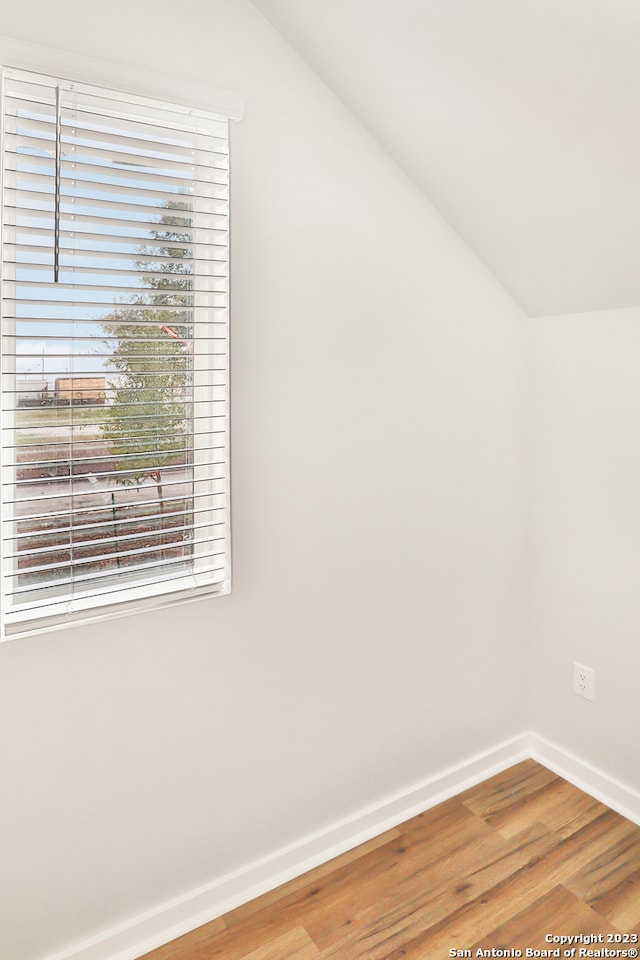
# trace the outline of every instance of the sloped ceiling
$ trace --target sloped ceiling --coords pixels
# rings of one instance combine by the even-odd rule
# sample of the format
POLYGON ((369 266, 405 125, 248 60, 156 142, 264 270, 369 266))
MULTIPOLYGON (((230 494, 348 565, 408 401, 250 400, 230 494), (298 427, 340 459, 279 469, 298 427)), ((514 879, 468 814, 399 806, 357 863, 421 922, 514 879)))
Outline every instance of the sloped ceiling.
POLYGON ((640 2, 636 0, 252 0, 257 7, 397 161, 531 316, 640 305, 640 2))

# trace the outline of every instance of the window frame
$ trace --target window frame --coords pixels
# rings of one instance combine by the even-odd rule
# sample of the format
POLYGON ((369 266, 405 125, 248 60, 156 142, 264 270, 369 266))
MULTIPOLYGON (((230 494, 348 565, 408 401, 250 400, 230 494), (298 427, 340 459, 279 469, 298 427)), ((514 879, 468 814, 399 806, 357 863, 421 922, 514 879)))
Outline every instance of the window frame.
MULTIPOLYGON (((189 107, 224 116, 228 121, 241 119, 242 103, 237 96, 207 87, 159 76, 132 68, 118 69, 116 78, 113 65, 93 62, 89 71, 83 58, 64 57, 66 66, 75 59, 77 69, 52 70, 53 62, 60 59, 61 53, 38 48, 35 59, 33 49, 25 50, 29 45, 20 44, 0 38, 0 61, 6 64, 11 59, 15 70, 44 75, 49 79, 55 78, 63 82, 102 88, 116 98, 121 94, 156 101, 161 105, 189 107), (169 99, 164 95, 169 85, 173 94, 169 99), (73 72, 74 80, 66 79, 73 72), (124 90, 120 78, 127 84, 124 90)), ((230 362, 230 343, 227 335, 226 348, 227 380, 227 427, 225 437, 226 491, 225 514, 226 519, 225 578, 217 583, 199 585, 187 576, 184 584, 178 581, 169 590, 163 580, 136 589, 127 586, 127 597, 113 602, 102 595, 75 598, 72 612, 41 617, 29 616, 8 626, 3 608, 1 640, 59 629, 73 625, 105 620, 136 612, 190 602, 206 597, 229 594, 231 586, 230 452, 230 418, 228 406, 230 362)), ((0 208, 0 235, 4 238, 4 185, 3 181, 0 208)), ((3 160, 0 176, 4 177, 4 133, 0 139, 0 150, 3 160)), ((3 411, 2 436, 11 424, 7 423, 7 413, 3 411)), ((7 482, 7 465, 2 463, 2 480, 7 482)), ((14 367, 12 384, 17 390, 17 373, 14 367)), ((227 235, 227 267, 229 262, 229 244, 227 235)), ((230 290, 227 295, 227 313, 228 317, 230 290)), ((6 562, 3 555, 2 570, 4 575, 6 562)), ((0 452, 4 460, 4 441, 0 452)), ((15 476, 9 481, 15 485, 15 476)))

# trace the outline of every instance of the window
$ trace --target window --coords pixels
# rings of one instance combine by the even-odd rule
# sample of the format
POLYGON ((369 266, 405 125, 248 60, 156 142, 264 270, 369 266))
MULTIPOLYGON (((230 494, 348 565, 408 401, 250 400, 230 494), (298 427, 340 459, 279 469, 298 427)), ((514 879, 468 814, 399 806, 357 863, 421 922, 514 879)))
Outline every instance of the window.
POLYGON ((2 616, 4 636, 51 627, 92 616, 106 616, 144 603, 186 599, 229 589, 228 244, 228 120, 224 116, 7 68, 3 73, 2 307, 2 616))

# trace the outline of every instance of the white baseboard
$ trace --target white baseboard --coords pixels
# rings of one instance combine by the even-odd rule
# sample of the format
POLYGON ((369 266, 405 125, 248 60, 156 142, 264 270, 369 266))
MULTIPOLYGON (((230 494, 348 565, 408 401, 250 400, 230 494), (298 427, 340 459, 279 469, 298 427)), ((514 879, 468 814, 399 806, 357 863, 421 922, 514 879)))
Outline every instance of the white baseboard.
POLYGON ((605 773, 566 750, 532 732, 529 739, 531 757, 593 797, 640 826, 640 793, 605 773))
POLYGON ((201 925, 339 855, 522 760, 530 756, 530 736, 523 734, 468 759, 360 811, 242 868, 134 918, 129 922, 104 931, 96 937, 77 944, 64 951, 49 955, 42 960, 134 960, 201 925))
POLYGON ((635 823, 640 824, 640 794, 571 753, 534 733, 526 733, 500 744, 386 798, 294 843, 168 902, 123 924, 104 931, 94 938, 75 945, 64 951, 49 955, 42 960, 136 960, 145 954, 374 837, 524 759, 531 757, 635 823))

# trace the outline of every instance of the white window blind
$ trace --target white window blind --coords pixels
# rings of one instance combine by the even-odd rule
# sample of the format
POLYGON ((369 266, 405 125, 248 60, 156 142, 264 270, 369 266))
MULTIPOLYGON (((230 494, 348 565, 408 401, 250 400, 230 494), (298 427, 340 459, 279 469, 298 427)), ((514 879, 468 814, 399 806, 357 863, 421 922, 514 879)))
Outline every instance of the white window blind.
POLYGON ((226 117, 7 68, 3 73, 2 299, 2 617, 5 636, 122 609, 121 604, 156 597, 189 598, 201 592, 226 592, 229 586, 228 239, 228 122, 226 117))

